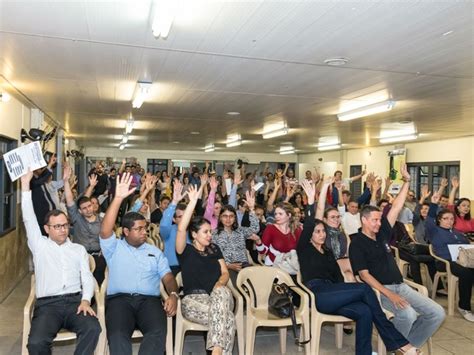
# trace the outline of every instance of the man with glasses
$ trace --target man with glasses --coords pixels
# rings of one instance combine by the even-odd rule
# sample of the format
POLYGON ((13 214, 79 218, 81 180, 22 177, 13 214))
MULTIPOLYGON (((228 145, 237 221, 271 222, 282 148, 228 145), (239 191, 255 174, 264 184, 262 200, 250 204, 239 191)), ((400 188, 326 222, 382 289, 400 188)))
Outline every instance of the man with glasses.
POLYGON ((124 215, 121 222, 123 238, 118 240, 113 232, 120 207, 124 199, 135 192, 135 187, 131 187, 132 177, 128 172, 118 178, 115 195, 105 215, 100 232, 100 245, 107 263, 109 271, 109 279, 107 287, 106 310, 106 320, 107 336, 111 355, 116 355, 132 354, 131 336, 136 327, 144 335, 140 348, 139 354, 163 354, 165 350, 165 339, 167 331, 166 322, 166 315, 174 316, 176 312, 178 288, 165 256, 157 247, 146 243, 146 220, 140 213, 130 212, 124 215), (160 282, 163 283, 170 297, 162 304, 160 293, 160 282))
POLYGON ((84 247, 69 240, 69 222, 67 216, 61 210, 52 210, 46 214, 44 228, 49 238, 42 235, 34 212, 31 195, 30 184, 33 175, 31 171, 21 177, 22 201, 21 207, 28 241, 28 245, 32 253, 35 267, 36 291, 36 302, 27 347, 30 354, 50 354, 52 342, 62 327, 77 334, 76 354, 93 354, 96 347, 101 328, 93 310, 89 305, 94 292, 94 281, 89 266, 89 257, 84 247))

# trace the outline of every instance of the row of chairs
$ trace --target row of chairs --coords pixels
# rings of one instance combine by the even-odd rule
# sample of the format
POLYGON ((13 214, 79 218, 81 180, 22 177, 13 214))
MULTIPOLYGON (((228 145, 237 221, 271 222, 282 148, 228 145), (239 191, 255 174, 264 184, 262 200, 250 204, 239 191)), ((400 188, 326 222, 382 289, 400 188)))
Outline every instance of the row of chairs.
MULTIPOLYGON (((286 352, 286 343, 287 327, 291 325, 291 318, 284 319, 273 316, 268 311, 268 299, 272 284, 276 279, 279 283, 283 282, 290 286, 299 286, 294 288, 301 298, 300 306, 296 311, 296 323, 301 326, 300 341, 309 339, 311 333, 311 341, 305 345, 305 354, 318 355, 321 337, 321 328, 324 323, 335 323, 336 348, 342 348, 343 334, 342 325, 353 320, 342 316, 329 315, 318 312, 315 306, 315 295, 302 284, 300 274, 295 285, 293 281, 289 275, 280 269, 266 266, 251 266, 240 271, 234 288, 230 280, 228 286, 232 292, 236 302, 235 311, 239 355, 246 354, 253 354, 256 330, 260 327, 279 327, 280 343, 280 349, 282 354, 286 352), (256 293, 246 291, 253 288, 256 293), (244 305, 246 305, 246 310, 244 318, 244 305), (255 288, 249 285, 259 285, 255 288)), ((173 340, 172 319, 167 317, 167 327, 166 350, 168 354, 181 355, 186 332, 191 331, 207 331, 207 327, 190 321, 184 318, 181 312, 181 303, 179 299, 176 319, 175 340, 175 345, 173 350, 173 340)), ((95 354, 108 354, 105 319, 105 301, 108 278, 108 270, 100 289, 96 282, 94 295, 97 303, 97 314, 102 330, 95 354)), ((35 298, 35 278, 32 274, 30 294, 24 308, 24 321, 22 355, 28 355, 26 346, 31 323, 31 319, 35 298)), ((75 339, 75 333, 61 331, 54 340, 56 342, 75 339)), ((426 288, 405 279, 405 282, 424 294, 428 295, 426 288)), ((385 348, 380 336, 378 342, 378 354, 385 354, 385 348)), ((143 336, 139 330, 135 330, 131 338, 138 338, 143 336)), ((161 294, 165 300, 168 296, 164 287, 160 285, 161 294)), ((92 273, 95 268, 94 259, 90 256, 90 266, 92 273)), ((182 287, 182 279, 179 273, 176 278, 179 287, 182 287)), ((427 345, 431 354, 431 338, 427 345)), ((388 318, 394 316, 386 312, 388 318)))

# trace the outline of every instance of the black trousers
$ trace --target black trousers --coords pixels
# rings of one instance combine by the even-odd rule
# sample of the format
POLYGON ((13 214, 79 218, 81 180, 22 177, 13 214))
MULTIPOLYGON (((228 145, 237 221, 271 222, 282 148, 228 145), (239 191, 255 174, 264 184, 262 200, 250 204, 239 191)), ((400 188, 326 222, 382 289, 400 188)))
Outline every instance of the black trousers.
MULTIPOLYGON (((451 272, 459 278, 458 284, 459 296, 459 302, 458 304, 459 308, 466 310, 471 310, 471 303, 472 287, 474 284, 474 268, 467 268, 460 265, 455 262, 450 261, 451 272)), ((446 271, 445 264, 441 262, 437 261, 436 266, 439 271, 444 272, 446 271)))
POLYGON ((140 346, 139 355, 158 354, 163 354, 165 351, 165 346, 167 330, 166 315, 163 308, 160 297, 139 295, 122 294, 107 296, 106 305, 106 320, 107 336, 111 355, 127 355, 132 354, 132 350, 131 337, 135 329, 139 329, 144 336, 140 346))
POLYGON ((77 309, 81 301, 81 295, 73 296, 42 300, 41 298, 36 301, 27 347, 30 355, 42 355, 51 354, 52 342, 61 328, 77 333, 77 344, 74 354, 93 354, 96 347, 101 329, 97 318, 89 315, 77 314, 77 309))
MULTIPOLYGON (((410 273, 413 278, 414 282, 418 283, 418 284, 422 285, 422 279, 421 275, 420 264, 423 263, 427 266, 432 282, 436 273, 435 259, 430 255, 414 255, 407 252, 399 248, 400 257, 401 259, 410 263, 410 273)), ((438 289, 442 288, 441 282, 438 285, 438 289)))

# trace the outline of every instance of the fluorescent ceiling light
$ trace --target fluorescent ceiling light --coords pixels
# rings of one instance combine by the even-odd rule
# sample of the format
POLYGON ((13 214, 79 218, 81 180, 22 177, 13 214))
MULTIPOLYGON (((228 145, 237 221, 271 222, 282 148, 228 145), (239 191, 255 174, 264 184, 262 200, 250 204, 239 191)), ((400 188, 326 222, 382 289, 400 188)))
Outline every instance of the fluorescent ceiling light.
POLYGON ((281 152, 288 151, 292 151, 292 150, 294 151, 295 150, 293 146, 281 146, 279 151, 281 152))
POLYGON ((277 129, 269 131, 263 133, 263 139, 268 139, 276 137, 281 136, 288 134, 289 130, 288 127, 284 126, 284 127, 277 129))
POLYGON ((155 3, 155 12, 154 19, 152 25, 152 30, 154 38, 160 38, 166 39, 168 35, 174 19, 176 11, 176 0, 156 0, 155 3))
POLYGON ((386 100, 388 101, 381 102, 366 106, 356 109, 337 114, 339 121, 346 121, 362 117, 368 116, 379 113, 384 112, 390 111, 394 107, 396 102, 391 100, 386 100))
POLYGON ((126 134, 124 134, 122 138, 121 144, 126 144, 128 142, 129 136, 126 134))
POLYGON ((227 147, 233 147, 240 146, 242 143, 241 136, 242 135, 238 134, 227 135, 226 146, 227 147))
POLYGON ((120 144, 119 146, 119 150, 123 150, 125 148, 125 144, 120 144))
POLYGON ((206 152, 211 152, 215 151, 215 147, 214 144, 209 144, 205 146, 204 151, 204 152, 208 153, 206 152))
POLYGON ((125 132, 126 134, 130 134, 132 132, 134 125, 134 119, 131 115, 128 120, 126 122, 125 132))
POLYGON ((10 101, 11 97, 8 93, 4 92, 3 92, 1 93, 0 94, 0 101, 5 102, 6 102, 10 101))
POLYGON ((292 150, 288 150, 282 151, 280 150, 279 154, 284 155, 291 154, 295 154, 295 150, 293 148, 292 150))
POLYGON ((404 141, 414 140, 418 138, 418 135, 416 134, 410 134, 412 135, 408 135, 389 137, 382 138, 378 141, 383 144, 385 143, 388 143, 404 141))
POLYGON ((140 108, 145 100, 147 99, 151 90, 151 88, 153 84, 150 82, 137 82, 137 85, 135 90, 134 97, 132 104, 133 109, 134 108, 140 108))
POLYGON ((318 146, 318 150, 321 151, 331 150, 340 149, 341 147, 341 145, 339 144, 334 144, 330 145, 322 145, 318 146))

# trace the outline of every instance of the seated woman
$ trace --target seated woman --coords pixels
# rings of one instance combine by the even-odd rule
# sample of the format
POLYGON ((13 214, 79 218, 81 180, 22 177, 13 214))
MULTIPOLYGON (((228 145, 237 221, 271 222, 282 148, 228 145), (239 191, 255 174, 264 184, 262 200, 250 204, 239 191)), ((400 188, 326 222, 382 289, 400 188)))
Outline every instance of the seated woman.
MULTIPOLYGON (((471 311, 471 303, 472 287, 474 284, 474 269, 464 267, 452 260, 448 245, 453 244, 469 244, 468 239, 460 232, 453 228, 455 219, 454 213, 447 209, 443 209, 437 214, 439 200, 441 195, 435 192, 432 197, 427 219, 425 223, 426 227, 426 236, 433 246, 434 252, 437 256, 449 261, 452 273, 459 278, 458 286, 459 296, 458 310, 465 319, 474 323, 474 316, 471 311)), ((445 272, 445 263, 437 262, 436 265, 439 271, 445 272)))
POLYGON ((223 354, 232 354, 235 329, 235 321, 233 311, 233 297, 231 291, 226 286, 229 279, 229 274, 223 257, 220 248, 211 242, 211 227, 209 221, 201 217, 191 218, 204 184, 200 185, 199 191, 194 185, 189 186, 188 193, 190 201, 178 225, 176 240, 176 250, 182 273, 184 296, 182 300, 181 309, 184 317, 189 320, 209 327, 206 346, 214 355, 223 354), (186 244, 186 233, 188 225, 192 244, 186 244))
MULTIPOLYGON (((341 228, 341 218, 340 211, 333 207, 325 209, 325 204, 328 190, 333 181, 333 177, 327 177, 322 186, 318 202, 316 214, 316 218, 325 222, 326 232, 327 237, 325 241, 327 248, 332 251, 343 274, 346 281, 351 282, 355 282, 355 281, 348 255, 348 239, 341 228)), ((338 190, 339 198, 339 205, 341 210, 345 210, 342 197, 343 185, 336 183, 334 187, 338 190)))
POLYGON ((340 315, 356 320, 356 355, 372 355, 371 341, 372 337, 372 324, 374 323, 388 351, 398 350, 406 354, 417 354, 418 350, 411 345, 396 329, 386 317, 373 290, 368 285, 361 283, 345 283, 340 269, 332 252, 325 246, 326 233, 325 224, 320 220, 314 218, 314 195, 315 189, 312 183, 308 181, 303 181, 302 185, 308 195, 308 208, 306 212, 303 230, 297 246, 297 251, 303 283, 315 294, 316 308, 321 312, 328 314, 340 315))
POLYGON ((283 202, 278 204, 275 209, 274 217, 275 221, 274 224, 268 224, 266 227, 261 240, 256 242, 256 247, 260 254, 266 255, 265 260, 265 265, 272 266, 277 256, 290 252, 295 249, 301 233, 301 227, 296 227, 296 222, 294 219, 294 210, 291 204, 283 202))
POLYGON ((449 197, 448 208, 455 213, 455 221, 454 225, 455 229, 463 233, 474 233, 474 220, 471 216, 470 209, 470 200, 467 198, 462 198, 458 199, 456 203, 454 202, 457 191, 459 187, 459 180, 456 176, 451 179, 452 187, 449 197))
POLYGON ((214 243, 218 245, 221 250, 228 269, 230 274, 231 279, 234 284, 237 278, 238 272, 244 267, 249 265, 249 261, 247 257, 246 248, 246 240, 249 239, 260 242, 260 238, 255 234, 259 232, 259 221, 255 215, 254 211, 255 201, 255 197, 247 191, 246 194, 246 203, 250 211, 249 215, 250 227, 239 227, 237 223, 235 209, 229 205, 225 205, 220 212, 219 221, 217 228, 212 234, 212 239, 214 243))

